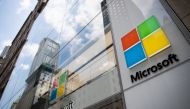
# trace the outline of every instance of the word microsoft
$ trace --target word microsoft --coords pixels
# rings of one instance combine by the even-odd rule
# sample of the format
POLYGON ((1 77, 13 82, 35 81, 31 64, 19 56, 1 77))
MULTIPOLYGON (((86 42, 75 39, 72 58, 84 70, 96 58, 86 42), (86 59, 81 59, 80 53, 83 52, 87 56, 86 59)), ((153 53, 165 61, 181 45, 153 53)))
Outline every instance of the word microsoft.
POLYGON ((179 60, 176 54, 169 54, 167 59, 165 59, 161 62, 157 63, 157 64, 150 67, 151 68, 144 69, 146 70, 136 72, 135 75, 130 75, 131 79, 132 84, 133 83, 144 78, 149 76, 154 73, 156 73, 156 72, 161 70, 167 67, 168 67, 173 64, 179 61, 179 60))

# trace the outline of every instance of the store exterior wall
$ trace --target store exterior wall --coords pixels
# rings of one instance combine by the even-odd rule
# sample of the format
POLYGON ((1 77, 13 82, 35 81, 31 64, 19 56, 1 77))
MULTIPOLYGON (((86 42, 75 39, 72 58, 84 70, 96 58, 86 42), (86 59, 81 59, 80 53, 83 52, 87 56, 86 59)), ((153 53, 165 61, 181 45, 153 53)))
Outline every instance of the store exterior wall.
POLYGON ((59 101, 54 105, 49 108, 50 109, 56 109, 60 108, 63 109, 67 109, 69 106, 73 108, 68 108, 71 109, 83 109, 90 106, 100 102, 105 99, 110 97, 111 96, 121 93, 119 92, 121 91, 120 88, 118 76, 118 73, 116 68, 114 68, 105 73, 104 74, 97 77, 93 80, 90 81, 82 87, 78 89, 70 94, 66 95, 64 98, 59 101))
MULTIPOLYGON (((110 18, 113 36, 114 43, 116 51, 116 54, 120 71, 123 88, 125 99, 127 109, 177 109, 181 108, 185 109, 189 109, 190 105, 188 101, 190 101, 190 97, 189 93, 190 89, 189 83, 190 72, 189 74, 190 68, 187 66, 190 66, 190 46, 187 40, 184 36, 184 33, 182 33, 173 20, 162 5, 159 0, 146 0, 146 2, 142 0, 107 0, 109 4, 108 7, 110 18), (131 59, 136 59, 134 52, 131 58, 126 57, 126 51, 131 49, 133 46, 125 51, 121 40, 125 36, 134 29, 138 30, 140 28, 139 25, 144 24, 149 18, 155 18, 159 23, 160 29, 150 34, 149 36, 155 36, 156 43, 161 44, 158 42, 163 40, 157 40, 158 35, 151 35, 155 34, 162 29, 165 38, 164 41, 169 42, 167 46, 152 56, 146 54, 143 61, 136 64, 129 69, 129 63, 126 63, 131 59), (175 61, 173 61, 166 66, 162 65, 162 68, 155 68, 158 64, 163 64, 172 54, 175 58, 175 61), (124 59, 127 58, 127 60, 124 59)), ((143 47, 145 46, 145 39, 139 39, 139 43, 143 42, 143 47)), ((141 49, 146 49, 143 53, 147 53, 147 48, 143 48, 141 49)), ((150 50, 154 46, 148 46, 150 50)), ((140 36, 138 32, 137 34, 138 38, 140 36)), ((153 26, 148 29, 154 28, 153 26)), ((152 42, 150 40, 149 44, 152 42)), ((136 57, 139 58, 139 56, 136 57)))

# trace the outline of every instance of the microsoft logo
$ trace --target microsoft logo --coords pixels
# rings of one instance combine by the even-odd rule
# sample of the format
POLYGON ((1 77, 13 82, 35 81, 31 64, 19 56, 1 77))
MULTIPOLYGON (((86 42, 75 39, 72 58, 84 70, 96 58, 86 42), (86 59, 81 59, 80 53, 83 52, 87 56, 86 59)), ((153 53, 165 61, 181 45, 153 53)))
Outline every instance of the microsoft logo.
POLYGON ((170 43, 162 29, 158 21, 155 16, 152 16, 146 20, 141 24, 121 38, 122 45, 126 62, 128 68, 131 68, 145 60, 146 60, 148 56, 149 58, 163 50, 170 46, 170 43))

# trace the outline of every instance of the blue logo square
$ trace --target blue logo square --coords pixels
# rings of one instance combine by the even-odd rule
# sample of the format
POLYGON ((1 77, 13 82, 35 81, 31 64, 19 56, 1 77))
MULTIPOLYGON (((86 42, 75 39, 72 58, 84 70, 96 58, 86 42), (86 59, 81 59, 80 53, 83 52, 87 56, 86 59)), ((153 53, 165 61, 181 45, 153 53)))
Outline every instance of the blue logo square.
POLYGON ((50 100, 51 101, 55 99, 56 99, 57 89, 56 87, 55 89, 53 89, 51 93, 50 100))
POLYGON ((143 48, 141 42, 138 43, 124 52, 126 63, 129 68, 131 68, 141 62, 147 59, 143 48))

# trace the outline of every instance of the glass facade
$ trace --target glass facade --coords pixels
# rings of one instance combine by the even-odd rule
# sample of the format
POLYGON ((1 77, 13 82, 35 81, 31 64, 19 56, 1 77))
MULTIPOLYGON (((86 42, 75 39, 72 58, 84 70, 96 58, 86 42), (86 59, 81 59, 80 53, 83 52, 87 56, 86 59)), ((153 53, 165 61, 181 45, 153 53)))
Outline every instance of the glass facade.
MULTIPOLYGON (((63 108, 62 102, 64 104, 68 102, 67 97, 68 96, 75 94, 77 94, 73 96, 79 96, 80 91, 84 94, 84 98, 80 98, 83 99, 88 99, 88 96, 92 96, 92 94, 88 94, 88 92, 82 91, 86 87, 92 87, 91 89, 95 91, 94 93, 98 93, 98 91, 96 91, 95 87, 107 87, 107 94, 105 94, 104 89, 99 89, 97 90, 101 91, 98 98, 105 99, 110 96, 114 94, 120 93, 120 88, 117 71, 116 64, 114 49, 111 30, 109 17, 106 5, 107 5, 105 0, 103 1, 105 2, 99 2, 98 6, 101 6, 100 11, 94 19, 80 32, 73 38, 75 39, 70 40, 69 43, 63 44, 59 53, 58 52, 59 62, 58 69, 64 70, 68 70, 68 80, 66 84, 66 91, 62 98, 61 99, 57 99, 57 103, 49 107, 53 109, 59 107, 63 108), (100 78, 101 81, 105 81, 106 84, 101 85, 98 83, 100 78), (90 84, 95 84, 93 85, 95 86, 91 85, 90 84), (101 93, 103 94, 101 97, 101 93), (67 100, 64 102, 62 101, 67 100)), ((81 109, 90 105, 90 102, 89 104, 81 103, 76 101, 78 99, 75 99, 76 102, 74 105, 79 105, 81 106, 77 109, 81 109)), ((95 102, 95 99, 91 98, 91 102, 95 102)), ((116 104, 112 106, 107 106, 110 107, 117 107, 116 104)), ((123 107, 121 103, 119 107, 123 107)), ((93 92, 94 91, 89 91, 89 93, 93 92)), ((121 100, 121 97, 119 97, 119 100, 121 100)), ((88 88, 85 89, 89 90, 88 88)))
POLYGON ((111 30, 106 33, 104 32, 104 28, 102 16, 103 15, 99 14, 80 34, 65 47, 59 52, 59 58, 60 58, 58 67, 59 69, 68 70, 69 72, 69 76, 68 81, 66 87, 66 95, 71 93, 86 84, 90 81, 97 77, 114 68, 115 68, 116 64, 114 50, 111 33, 111 30), (87 31, 91 26, 96 24, 97 23, 102 24, 97 26, 103 29, 98 29, 91 32, 95 33, 90 36, 87 31), (83 42, 85 43, 81 45, 74 44, 79 38, 82 38, 82 40, 87 40, 83 42), (92 37, 92 39, 83 39, 83 38, 84 33, 87 37, 92 37), (68 49, 70 50, 69 55, 67 53, 68 49), (65 60, 65 56, 67 57, 65 60))

